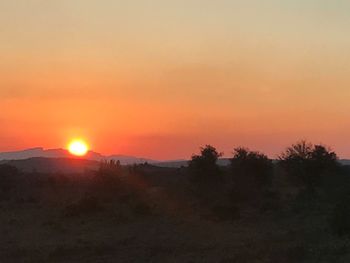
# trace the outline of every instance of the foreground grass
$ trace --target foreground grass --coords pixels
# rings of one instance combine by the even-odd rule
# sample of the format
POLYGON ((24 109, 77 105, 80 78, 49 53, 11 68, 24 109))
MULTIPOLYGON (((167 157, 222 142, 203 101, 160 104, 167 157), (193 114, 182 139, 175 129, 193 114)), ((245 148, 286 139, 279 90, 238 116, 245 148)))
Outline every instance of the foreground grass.
POLYGON ((213 221, 204 219, 197 215, 169 214, 158 211, 149 214, 121 212, 121 206, 112 204, 99 211, 73 216, 67 216, 64 212, 67 206, 63 203, 49 204, 44 202, 18 203, 9 201, 1 203, 1 211, 0 218, 1 222, 0 255, 1 262, 350 262, 350 241, 346 239, 335 238, 328 228, 328 215, 325 211, 311 210, 296 213, 289 211, 270 212, 265 214, 243 213, 239 219, 232 221, 213 221))

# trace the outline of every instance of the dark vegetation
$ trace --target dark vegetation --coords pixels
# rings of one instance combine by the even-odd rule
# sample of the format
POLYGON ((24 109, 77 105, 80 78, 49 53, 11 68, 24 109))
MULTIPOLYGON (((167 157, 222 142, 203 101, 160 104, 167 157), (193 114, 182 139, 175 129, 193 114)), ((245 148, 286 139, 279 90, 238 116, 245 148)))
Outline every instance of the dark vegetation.
POLYGON ((193 155, 187 168, 163 168, 146 164, 123 166, 117 161, 102 162, 96 171, 68 175, 31 172, 22 172, 7 164, 0 165, 0 262, 350 262, 350 168, 339 164, 336 153, 324 146, 301 141, 287 148, 275 162, 262 153, 241 147, 233 150, 229 166, 218 166, 218 159, 223 155, 210 145, 203 147, 198 155, 193 155))

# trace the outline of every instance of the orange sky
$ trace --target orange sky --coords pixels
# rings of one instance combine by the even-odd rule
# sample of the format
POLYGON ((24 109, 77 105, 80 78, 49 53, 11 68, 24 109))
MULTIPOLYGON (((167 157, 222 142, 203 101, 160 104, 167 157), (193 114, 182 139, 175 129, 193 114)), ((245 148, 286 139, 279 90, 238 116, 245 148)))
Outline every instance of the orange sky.
POLYGON ((350 108, 350 40, 348 8, 348 1, 305 0, 265 1, 234 1, 220 0, 215 2, 207 0, 167 1, 114 1, 80 0, 70 1, 18 0, 20 1, 0 1, 0 152, 38 146, 49 148, 65 147, 72 137, 84 137, 94 150, 105 154, 120 153, 162 159, 187 158, 202 145, 210 143, 228 155, 235 146, 241 145, 264 151, 274 158, 285 146, 304 137, 316 143, 322 142, 333 147, 342 157, 350 157, 350 143, 347 138, 350 127, 348 115, 350 108))

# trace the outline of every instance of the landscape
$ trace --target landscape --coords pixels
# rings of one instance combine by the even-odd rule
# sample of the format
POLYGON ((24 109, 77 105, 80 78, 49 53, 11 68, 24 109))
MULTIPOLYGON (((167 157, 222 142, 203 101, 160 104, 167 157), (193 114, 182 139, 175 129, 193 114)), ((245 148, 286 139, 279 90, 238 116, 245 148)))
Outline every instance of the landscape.
POLYGON ((55 158, 33 157, 29 159, 2 161, 0 169, 1 224, 2 228, 0 258, 5 262, 116 262, 167 262, 349 262, 350 212, 350 166, 340 163, 336 154, 324 146, 301 141, 287 148, 277 160, 272 160, 262 153, 240 147, 235 149, 232 157, 219 164, 221 154, 211 145, 204 146, 198 155, 194 155, 184 167, 162 167, 161 163, 138 162, 139 158, 134 158, 134 164, 123 164, 115 159, 97 161, 78 158, 55 158))
POLYGON ((0 263, 309 263, 350 263, 350 48, 350 1, 346 0, 151 0, 0 0, 0 263))

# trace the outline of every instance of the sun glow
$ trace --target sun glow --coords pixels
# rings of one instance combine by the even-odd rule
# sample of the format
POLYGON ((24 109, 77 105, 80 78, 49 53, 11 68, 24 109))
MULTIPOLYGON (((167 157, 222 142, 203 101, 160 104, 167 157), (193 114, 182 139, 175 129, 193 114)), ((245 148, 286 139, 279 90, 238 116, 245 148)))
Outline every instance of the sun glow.
POLYGON ((74 155, 79 156, 84 156, 88 152, 89 148, 87 144, 87 143, 80 139, 76 139, 74 140, 73 140, 69 143, 68 148, 69 152, 74 155))

